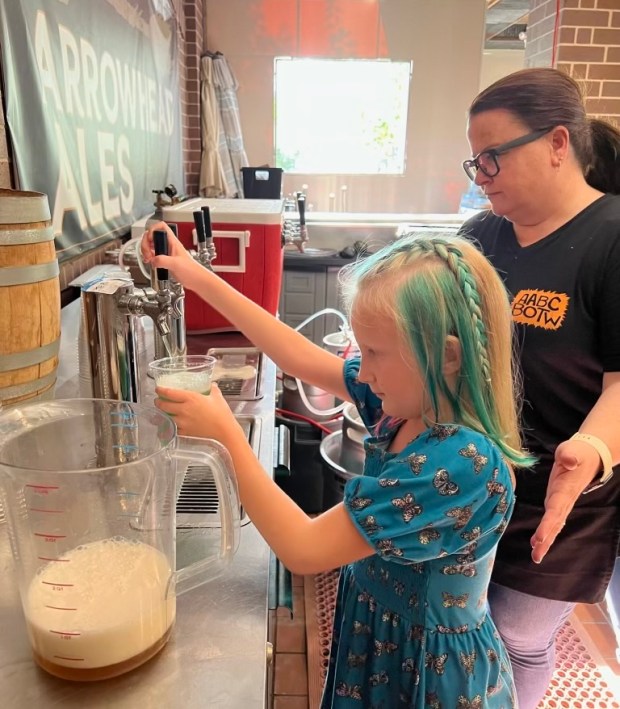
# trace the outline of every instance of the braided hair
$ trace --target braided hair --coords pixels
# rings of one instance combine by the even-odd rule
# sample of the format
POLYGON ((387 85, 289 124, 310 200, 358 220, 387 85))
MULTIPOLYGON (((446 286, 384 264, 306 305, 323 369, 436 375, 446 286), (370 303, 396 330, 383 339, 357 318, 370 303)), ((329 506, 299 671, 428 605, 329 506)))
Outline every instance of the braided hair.
POLYGON ((419 367, 435 418, 437 421, 443 400, 451 407, 455 423, 466 425, 487 435, 498 445, 506 457, 517 465, 530 465, 534 460, 522 450, 518 428, 516 399, 512 368, 512 321, 507 293, 501 280, 488 260, 466 239, 450 235, 421 233, 407 235, 376 253, 347 267, 341 280, 344 299, 348 309, 360 306, 377 318, 392 318, 400 329, 419 367), (444 374, 446 348, 449 338, 457 338, 460 347, 461 363, 455 384, 449 382, 444 374))

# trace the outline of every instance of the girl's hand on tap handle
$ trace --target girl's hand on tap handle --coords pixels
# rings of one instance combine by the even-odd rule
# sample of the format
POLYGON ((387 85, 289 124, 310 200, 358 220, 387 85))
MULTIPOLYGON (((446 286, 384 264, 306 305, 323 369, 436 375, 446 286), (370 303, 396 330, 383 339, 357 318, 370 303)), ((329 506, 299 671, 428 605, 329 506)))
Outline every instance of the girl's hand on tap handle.
POLYGON ((167 224, 163 221, 152 224, 142 237, 140 248, 143 261, 155 268, 164 268, 169 270, 178 282, 191 290, 195 290, 200 280, 205 278, 207 270, 193 258, 177 238, 167 224), (163 230, 167 233, 168 245, 168 255, 155 255, 153 233, 159 230, 163 230))

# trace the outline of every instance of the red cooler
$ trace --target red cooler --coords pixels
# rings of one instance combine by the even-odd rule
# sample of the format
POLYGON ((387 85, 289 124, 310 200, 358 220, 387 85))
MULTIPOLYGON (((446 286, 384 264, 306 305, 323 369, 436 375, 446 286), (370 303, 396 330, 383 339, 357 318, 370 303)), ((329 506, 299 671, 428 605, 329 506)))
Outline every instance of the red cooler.
MULTIPOLYGON (((217 255, 212 264, 214 271, 237 290, 274 315, 278 312, 283 266, 282 230, 283 220, 283 200, 249 199, 216 199, 196 198, 163 208, 163 221, 176 224, 180 241, 188 248, 196 248, 193 213, 205 206, 209 207, 215 246, 217 255)), ((229 322, 192 292, 188 291, 186 295, 185 313, 187 330, 195 332, 231 331, 235 329, 229 322)))

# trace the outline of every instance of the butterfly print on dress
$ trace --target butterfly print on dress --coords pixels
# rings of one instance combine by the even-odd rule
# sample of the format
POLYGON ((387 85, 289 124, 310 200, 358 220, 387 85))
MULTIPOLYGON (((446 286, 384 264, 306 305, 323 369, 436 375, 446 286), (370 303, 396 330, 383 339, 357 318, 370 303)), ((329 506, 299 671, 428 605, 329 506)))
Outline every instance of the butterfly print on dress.
POLYGON ((437 694, 434 692, 427 692, 425 695, 425 704, 431 709, 442 709, 442 705, 438 698, 437 694))
POLYGON ((470 530, 466 532, 462 532, 460 536, 467 541, 474 542, 478 540, 481 535, 482 531, 480 526, 477 526, 470 530))
POLYGON ((488 658, 490 662, 494 662, 498 660, 498 656, 496 651, 493 649, 487 649, 486 653, 488 658))
POLYGON ((376 608, 376 599, 366 591, 362 591, 362 592, 358 594, 357 600, 361 603, 368 603, 370 612, 375 612, 376 608))
POLYGON ((364 529, 369 535, 376 533, 382 530, 384 528, 378 524, 376 519, 373 515, 369 515, 361 521, 361 525, 364 529))
POLYGON ((469 596, 468 592, 462 595, 453 595, 447 592, 443 591, 442 594, 443 602, 442 600, 442 605, 447 608, 450 608, 455 606, 462 609, 466 607, 469 596))
POLYGON ((474 649, 472 652, 468 654, 463 652, 459 652, 459 657, 460 663, 463 667, 467 675, 473 675, 475 666, 475 661, 477 657, 477 653, 474 649))
POLYGON ((367 653, 361 654, 355 654, 349 651, 347 658, 347 665, 352 668, 361 667, 365 665, 367 658, 367 653))
POLYGON ((418 475, 422 472, 422 467, 427 461, 427 456, 423 454, 412 454, 407 457, 407 461, 410 467, 413 474, 418 475))
POLYGON ((441 442, 454 435, 458 433, 461 427, 454 425, 443 425, 437 424, 432 427, 431 433, 427 436, 429 440, 436 438, 441 442))
POLYGON ((374 651, 375 656, 381 656, 384 652, 389 655, 393 654, 397 650, 399 646, 395 643, 390 641, 384 641, 374 640, 375 653, 374 651))
POLYGON ((349 697, 353 699, 361 701, 362 699, 362 687, 359 685, 349 685, 343 682, 339 682, 337 686, 335 691, 338 696, 345 697, 349 697))
POLYGON ((384 540, 380 540, 377 544, 377 548, 380 553, 384 556, 393 556, 402 557, 404 554, 403 550, 399 548, 394 546, 393 541, 389 539, 384 540))
POLYGON ((456 709, 483 709, 482 699, 481 695, 476 695, 471 701, 462 695, 458 698, 456 709))
POLYGON ((441 533, 430 525, 422 529, 418 534, 418 538, 421 544, 426 545, 441 538, 441 533))
POLYGON ((392 504, 402 512, 403 520, 407 523, 411 522, 415 516, 419 515, 423 512, 423 508, 415 502, 415 498, 411 493, 407 493, 403 498, 392 498, 392 504))
POLYGON ((383 478, 378 480, 379 486, 385 488, 391 487, 395 487, 400 485, 400 480, 391 478, 383 478))
POLYGON ((496 507, 494 512, 498 514, 505 514, 508 509, 508 504, 507 497, 506 493, 502 494, 496 507))
POLYGON ((459 491, 459 486, 450 480, 449 472, 446 470, 441 468, 436 471, 433 481, 433 485, 438 491, 440 495, 447 496, 456 495, 459 491))
POLYGON ((468 631, 469 626, 468 624, 464 624, 460 626, 450 627, 444 626, 440 624, 436 624, 437 632, 444 634, 462 634, 468 631))
POLYGON ((438 675, 443 675, 445 670, 445 665, 448 659, 448 654, 446 653, 436 656, 429 652, 425 653, 425 667, 434 671, 438 675))
POLYGON ((446 575, 454 575, 461 574, 465 576, 470 578, 477 575, 477 572, 475 566, 463 564, 459 564, 457 565, 450 565, 442 567, 441 572, 446 575))
POLYGON ((450 517, 456 518, 456 522, 454 526, 454 530, 459 530, 464 528, 472 518, 473 514, 472 505, 468 505, 463 507, 457 507, 449 509, 445 514, 450 517))
POLYGON ((382 622, 390 624, 394 627, 398 627, 400 620, 400 616, 392 611, 386 609, 381 616, 382 622))
POLYGON ((356 497, 352 497, 349 502, 349 506, 352 510, 359 511, 364 509, 372 504, 373 500, 370 498, 356 497))
POLYGON ((372 630, 370 626, 366 624, 364 624, 359 621, 353 621, 353 625, 352 632, 353 635, 367 635, 371 634, 372 630))
POLYGON ((497 684, 488 686, 486 692, 487 696, 492 696, 496 694, 501 690, 503 686, 503 681, 500 675, 498 678, 497 684))
POLYGON ((478 474, 482 471, 483 467, 488 463, 488 457, 478 453, 477 447, 473 443, 469 443, 466 447, 459 450, 458 452, 461 456, 472 459, 475 473, 478 474))
POLYGON ((486 483, 486 485, 488 492, 488 497, 490 498, 496 495, 504 495, 506 491, 506 487, 504 484, 497 482, 497 478, 499 473, 499 468, 494 468, 492 475, 492 479, 486 483))
POLYGON ((414 625, 408 630, 407 639, 408 641, 414 640, 419 641, 423 641, 425 637, 425 627, 421 625, 414 625))
POLYGON ((369 678, 369 684, 372 686, 377 686, 381 684, 389 684, 389 677, 386 671, 383 670, 378 673, 371 674, 369 678))

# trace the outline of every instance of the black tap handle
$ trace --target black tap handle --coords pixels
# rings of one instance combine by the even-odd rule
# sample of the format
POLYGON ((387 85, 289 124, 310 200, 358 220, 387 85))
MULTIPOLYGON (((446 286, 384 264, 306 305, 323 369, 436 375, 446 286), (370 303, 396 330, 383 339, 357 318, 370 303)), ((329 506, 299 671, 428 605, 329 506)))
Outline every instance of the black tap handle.
POLYGON ((299 215, 300 226, 304 227, 306 223, 305 214, 305 196, 298 196, 297 202, 299 215))
POLYGON ((212 227, 210 213, 210 209, 207 205, 200 208, 203 214, 205 233, 205 237, 207 240, 213 237, 212 227))
MULTIPOLYGON (((155 230, 153 233, 155 255, 168 255, 168 240, 166 231, 162 230, 155 230)), ((163 281, 169 279, 168 269, 162 268, 157 268, 156 271, 158 280, 163 281)))
POLYGON ((197 240, 199 244, 204 244, 206 240, 204 219, 202 210, 195 210, 193 214, 194 223, 196 228, 197 240))
POLYGON ((177 223, 167 223, 167 225, 170 229, 173 232, 174 236, 178 238, 178 227, 177 223))

